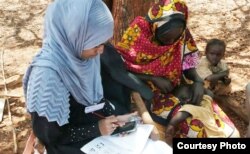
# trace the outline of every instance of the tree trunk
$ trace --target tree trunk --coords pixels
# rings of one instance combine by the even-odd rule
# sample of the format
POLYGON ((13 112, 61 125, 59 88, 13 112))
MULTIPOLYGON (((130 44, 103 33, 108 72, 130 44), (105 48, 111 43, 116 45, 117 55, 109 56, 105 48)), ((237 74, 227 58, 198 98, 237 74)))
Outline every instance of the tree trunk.
MULTIPOLYGON (((114 33, 113 43, 115 44, 120 41, 123 33, 127 28, 130 22, 137 16, 144 16, 146 15, 148 11, 150 6, 154 3, 154 0, 113 0, 112 11, 112 12, 114 19, 115 24, 114 33)), ((105 0, 107 1, 109 0, 105 0)))

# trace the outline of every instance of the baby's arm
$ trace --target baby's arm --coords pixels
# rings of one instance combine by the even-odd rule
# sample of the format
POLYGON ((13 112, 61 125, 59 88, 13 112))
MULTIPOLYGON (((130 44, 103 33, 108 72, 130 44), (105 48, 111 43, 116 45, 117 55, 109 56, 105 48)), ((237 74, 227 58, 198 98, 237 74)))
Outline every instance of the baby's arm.
POLYGON ((166 135, 173 136, 174 136, 175 130, 174 130, 176 126, 187 118, 191 116, 191 114, 187 112, 183 111, 178 111, 180 112, 176 112, 178 113, 172 117, 169 123, 166 128, 166 135))
POLYGON ((179 111, 181 112, 176 112, 178 113, 174 116, 172 118, 169 123, 169 125, 171 125, 175 127, 180 123, 186 119, 187 118, 191 116, 191 114, 187 112, 183 111, 179 111))
POLYGON ((175 135, 175 129, 179 123, 180 123, 186 119, 187 118, 191 116, 191 114, 187 112, 183 111, 179 111, 175 116, 173 116, 166 128, 165 137, 166 137, 166 141, 171 147, 172 145, 172 140, 175 135))

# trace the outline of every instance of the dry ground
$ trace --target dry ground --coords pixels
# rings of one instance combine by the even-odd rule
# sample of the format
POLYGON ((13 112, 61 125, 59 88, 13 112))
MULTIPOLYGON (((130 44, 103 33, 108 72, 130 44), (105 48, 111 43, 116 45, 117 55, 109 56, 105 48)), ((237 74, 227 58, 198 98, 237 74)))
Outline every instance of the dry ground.
MULTIPOLYGON (((0 62, 4 64, 4 69, 5 77, 7 82, 8 94, 17 97, 11 97, 9 100, 13 122, 17 136, 18 149, 18 153, 22 153, 23 148, 28 135, 30 132, 30 120, 26 113, 21 83, 21 79, 34 54, 39 50, 42 42, 42 30, 43 16, 49 0, 0 0, 0 51, 3 56, 0 62)), ((190 12, 189 17, 189 26, 201 52, 203 52, 206 40, 213 38, 219 38, 225 40, 227 43, 227 52, 225 58, 229 65, 233 82, 232 84, 233 88, 232 98, 235 99, 244 109, 245 101, 245 96, 244 89, 247 82, 250 81, 250 48, 249 44, 250 40, 250 0, 187 0, 190 12)), ((5 106, 3 121, 0 124, 0 152, 5 154, 12 153, 13 144, 12 131, 11 132, 12 126, 9 120, 7 106, 5 106)), ((246 123, 238 116, 233 112, 225 108, 225 110, 230 117, 235 123, 240 130, 242 136, 244 136, 246 128, 246 123)), ((4 95, 3 84, 3 76, 0 74, 0 97, 4 95)), ((0 72, 2 73, 2 68, 0 72)))

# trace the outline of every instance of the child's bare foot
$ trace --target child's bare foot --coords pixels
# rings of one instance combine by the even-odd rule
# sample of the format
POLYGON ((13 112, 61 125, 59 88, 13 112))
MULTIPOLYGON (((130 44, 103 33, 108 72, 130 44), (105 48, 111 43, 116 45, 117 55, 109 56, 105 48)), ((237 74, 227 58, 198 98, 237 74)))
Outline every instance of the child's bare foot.
POLYGON ((171 147, 173 143, 173 138, 175 134, 175 127, 172 125, 168 125, 166 128, 165 137, 167 145, 168 143, 171 147))

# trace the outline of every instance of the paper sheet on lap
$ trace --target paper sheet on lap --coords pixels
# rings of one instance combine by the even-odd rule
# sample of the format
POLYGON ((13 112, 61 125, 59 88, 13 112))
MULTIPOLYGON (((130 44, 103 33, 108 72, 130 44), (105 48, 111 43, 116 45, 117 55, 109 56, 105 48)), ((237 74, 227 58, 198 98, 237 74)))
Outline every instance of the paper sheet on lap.
POLYGON ((146 146, 144 148, 142 153, 140 154, 173 154, 173 150, 172 147, 171 147, 164 142, 159 140, 158 141, 154 141, 150 139, 147 142, 146 146))
POLYGON ((103 136, 96 138, 81 148, 82 151, 89 154, 138 154, 142 153, 143 150, 149 139, 148 139, 150 134, 153 129, 153 125, 145 124, 138 124, 137 129, 136 131, 132 133, 122 137, 120 136, 103 136))

